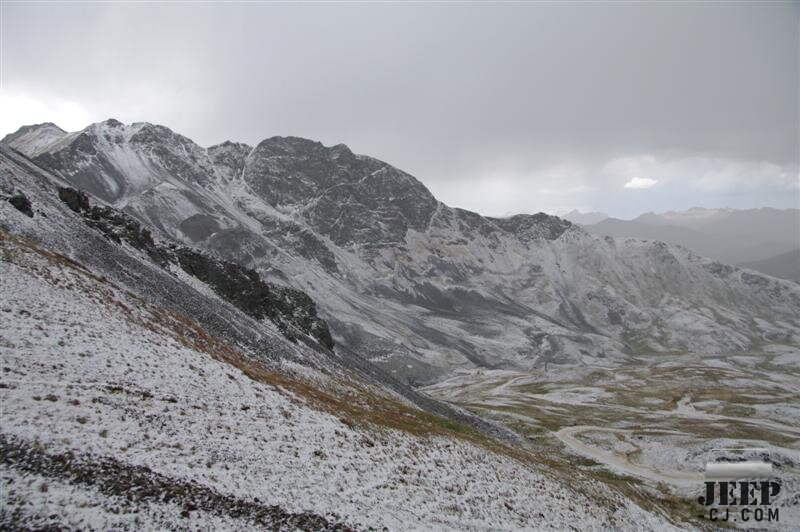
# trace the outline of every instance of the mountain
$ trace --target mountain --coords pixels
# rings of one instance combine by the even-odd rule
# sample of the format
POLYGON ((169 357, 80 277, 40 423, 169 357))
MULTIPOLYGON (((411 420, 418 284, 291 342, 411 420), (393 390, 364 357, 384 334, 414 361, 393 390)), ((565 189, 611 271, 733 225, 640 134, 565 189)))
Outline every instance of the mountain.
POLYGON ((573 210, 561 216, 562 218, 576 224, 585 225, 596 224, 610 217, 606 214, 601 212, 588 212, 584 213, 578 210, 573 210))
MULTIPOLYGON (((172 238, 34 163, 21 152, 0 146, 0 338, 2 421, 0 428, 0 469, 3 479, 1 525, 5 529, 141 529, 310 530, 538 528, 672 528, 665 518, 619 493, 610 492, 581 472, 566 474, 547 457, 526 450, 520 438, 507 429, 422 395, 329 338, 328 325, 317 316, 319 302, 283 282, 272 282, 246 266, 172 238)), ((160 189, 199 203, 216 200, 216 182, 206 188, 172 176, 160 189)), ((160 146, 138 152, 145 167, 160 171, 160 146)), ((308 262, 315 273, 327 271, 324 262, 308 262)), ((227 214, 218 201, 208 216, 227 214)), ((84 162, 115 160, 93 153, 84 162)), ((225 174, 216 167, 213 177, 224 182, 225 174)), ((260 257, 261 270, 267 272, 267 259, 260 257)))
MULTIPOLYGON (((740 410, 720 410, 711 385, 693 403, 684 384, 733 375, 746 404, 774 396, 777 403, 760 403, 771 431, 781 437, 793 410, 782 406, 796 387, 793 369, 800 342, 800 285, 717 262, 664 242, 595 236, 569 221, 544 214, 491 218, 440 203, 418 179, 377 159, 298 137, 271 137, 253 146, 229 141, 206 149, 163 126, 110 120, 64 135, 48 124, 23 128, 0 145, 0 396, 4 413, 0 427, 3 528, 202 529, 352 530, 357 529, 686 529, 697 517, 674 508, 684 500, 651 495, 662 488, 599 470, 603 463, 564 448, 592 447, 561 426, 587 432, 611 428, 637 445, 606 437, 622 449, 686 458, 685 439, 670 447, 632 432, 635 425, 670 436, 734 419, 748 439, 764 427, 741 422, 740 410), (597 409, 612 393, 619 393, 619 417, 597 409), (683 424, 653 429, 654 420, 672 416, 683 424)), ((719 442, 690 442, 692 461, 719 442)), ((791 467, 795 455, 773 449, 791 467)))
POLYGON ((641 215, 633 220, 652 225, 672 225, 686 227, 695 227, 707 224, 712 224, 721 220, 724 220, 736 212, 736 210, 728 208, 711 208, 693 207, 685 211, 670 211, 662 213, 649 212, 641 215))
MULTIPOLYGON (((584 225, 584 229, 594 234, 605 236, 652 239, 680 245, 688 248, 697 253, 726 263, 743 265, 749 268, 763 260, 785 253, 795 248, 800 240, 800 209, 780 209, 766 208, 742 210, 728 209, 705 209, 696 207, 683 212, 647 213, 629 221, 610 218, 594 224, 584 225)), ((774 276, 775 270, 758 270, 774 276)))
POLYGON ((205 149, 164 127, 145 123, 127 125, 112 119, 61 137, 34 153, 35 164, 131 216, 160 235, 254 270, 267 281, 288 284, 309 294, 317 302, 319 315, 330 327, 333 341, 409 384, 431 383, 461 368, 527 369, 559 364, 565 372, 589 370, 592 366, 620 364, 642 352, 688 351, 706 354, 747 350, 764 342, 798 343, 800 296, 797 285, 704 259, 681 247, 643 240, 600 238, 565 220, 543 214, 490 218, 440 203, 416 178, 375 158, 355 154, 343 144, 330 147, 298 137, 270 137, 254 147, 230 142, 205 149))
POLYGON ((800 249, 796 249, 786 253, 774 256, 764 260, 741 264, 742 267, 760 271, 776 277, 794 280, 800 284, 800 249))

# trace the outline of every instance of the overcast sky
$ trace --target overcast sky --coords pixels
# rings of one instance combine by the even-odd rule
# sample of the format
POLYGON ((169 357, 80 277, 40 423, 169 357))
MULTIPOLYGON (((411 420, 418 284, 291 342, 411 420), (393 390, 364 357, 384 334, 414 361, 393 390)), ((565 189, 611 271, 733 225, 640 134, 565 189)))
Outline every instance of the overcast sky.
POLYGON ((2 2, 2 82, 0 135, 13 131, 23 124, 51 121, 70 131, 107 118, 162 123, 206 146, 228 139, 252 143, 273 135, 299 135, 331 144, 347 143, 354 152, 373 155, 415 175, 446 203, 491 215, 541 211, 557 213, 576 208, 629 217, 642 212, 704 207, 800 207, 799 148, 800 3, 546 4, 264 4, 142 4, 20 3, 2 2))

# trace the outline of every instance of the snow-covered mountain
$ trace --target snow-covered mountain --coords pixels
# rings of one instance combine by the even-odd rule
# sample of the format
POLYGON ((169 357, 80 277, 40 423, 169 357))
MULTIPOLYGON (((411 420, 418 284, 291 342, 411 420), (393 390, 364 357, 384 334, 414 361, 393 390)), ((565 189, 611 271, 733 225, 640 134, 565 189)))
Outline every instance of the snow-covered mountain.
MULTIPOLYGON (((531 528, 561 530, 570 526, 597 530, 671 527, 664 517, 579 472, 566 475, 556 464, 521 447, 521 440, 504 428, 423 396, 340 345, 331 347, 313 301, 301 291, 262 279, 257 272, 150 231, 141 221, 73 188, 71 183, 43 169, 19 152, 0 146, 0 404, 0 526, 4 529, 64 529, 337 530, 402 529, 474 530, 531 528)), ((212 188, 195 192, 204 201, 215 196, 212 188)))
POLYGON ((162 126, 107 121, 70 134, 50 124, 26 127, 4 139, 0 148, 0 401, 0 479, 3 483, 0 525, 7 528, 156 529, 161 528, 319 530, 380 529, 665 529, 691 526, 692 515, 665 513, 646 491, 623 489, 589 469, 571 467, 577 457, 554 455, 547 435, 530 435, 504 420, 433 399, 413 385, 445 380, 448 392, 457 394, 459 375, 468 380, 483 375, 525 375, 521 382, 534 383, 545 367, 549 381, 592 382, 594 369, 635 368, 643 358, 669 361, 674 351, 708 355, 773 348, 771 358, 800 346, 800 285, 719 263, 662 242, 594 236, 566 220, 543 214, 490 218, 442 204, 417 179, 377 159, 300 138, 271 137, 253 147, 231 141, 205 149, 162 126))
POLYGON ((253 269, 268 280, 290 284, 313 296, 337 343, 412 383, 430 382, 459 368, 483 367, 525 369, 546 365, 568 369, 620 363, 643 352, 683 351, 705 353, 747 351, 769 342, 800 344, 800 286, 703 258, 679 246, 642 240, 604 238, 592 235, 565 220, 543 214, 490 218, 442 204, 415 178, 377 159, 352 153, 344 144, 331 147, 297 137, 270 137, 254 147, 230 142, 205 149, 164 127, 143 123, 126 125, 112 119, 59 137, 42 147, 35 125, 3 142, 31 155, 37 165, 141 221, 159 234, 253 269), (35 149, 24 142, 27 137, 37 140, 35 149))

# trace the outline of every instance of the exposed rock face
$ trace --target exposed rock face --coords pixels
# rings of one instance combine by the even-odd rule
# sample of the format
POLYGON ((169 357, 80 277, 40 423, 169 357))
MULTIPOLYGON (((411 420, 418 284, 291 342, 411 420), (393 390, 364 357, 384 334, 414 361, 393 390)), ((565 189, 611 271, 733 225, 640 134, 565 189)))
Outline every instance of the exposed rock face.
POLYGON ((274 137, 252 147, 230 142, 204 149, 163 127, 146 124, 123 125, 111 120, 65 136, 36 152, 35 162, 73 184, 105 199, 155 233, 208 251, 226 261, 256 271, 262 279, 290 284, 313 297, 337 342, 412 383, 432 381, 458 367, 521 368, 562 365, 566 369, 623 363, 641 352, 691 351, 703 354, 749 350, 779 336, 788 344, 800 345, 800 287, 704 259, 683 248, 656 242, 596 237, 569 222, 543 213, 494 219, 442 204, 415 178, 381 161, 353 153, 344 145, 329 147, 307 139, 274 137))
POLYGON ((90 203, 87 195, 69 187, 61 187, 58 191, 59 198, 75 212, 82 212, 90 209, 90 203))
POLYGON ((539 239, 554 240, 561 236, 566 230, 574 225, 569 221, 541 213, 533 215, 518 215, 503 219, 496 219, 494 220, 497 225, 507 231, 515 235, 523 241, 528 242, 532 242, 539 239))
POLYGON ((253 148, 246 144, 227 141, 225 142, 208 148, 208 154, 219 174, 226 180, 230 182, 240 177, 244 169, 246 158, 253 148))
POLYGON ((286 337, 296 341, 298 331, 316 339, 328 349, 333 349, 334 344, 327 326, 324 321, 317 317, 315 304, 307 294, 298 290, 263 282, 256 272, 233 263, 214 259, 203 253, 189 248, 179 247, 172 252, 183 270, 212 287, 220 295, 248 314, 258 319, 267 318, 274 322, 286 337))
POLYGON ((409 228, 420 232, 426 228, 437 206, 437 201, 423 185, 411 176, 378 160, 354 154, 343 144, 328 148, 317 142, 293 137, 284 138, 276 137, 261 142, 252 153, 244 172, 244 179, 261 198, 276 208, 298 208, 314 230, 328 237, 337 245, 344 246, 355 244, 370 246, 395 245, 402 243, 409 228))

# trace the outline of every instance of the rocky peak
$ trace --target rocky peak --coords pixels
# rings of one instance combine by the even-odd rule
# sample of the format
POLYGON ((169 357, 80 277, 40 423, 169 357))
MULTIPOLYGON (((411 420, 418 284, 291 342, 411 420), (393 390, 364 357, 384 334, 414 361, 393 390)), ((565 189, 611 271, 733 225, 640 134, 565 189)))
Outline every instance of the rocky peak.
POLYGON ((113 118, 89 126, 80 132, 67 135, 47 147, 34 157, 35 161, 58 174, 84 190, 110 203, 126 202, 130 196, 152 188, 165 181, 194 183, 204 186, 214 179, 214 168, 204 149, 185 137, 176 133, 164 126, 141 122, 127 125, 113 118))
POLYGON ((124 124, 118 120, 113 118, 110 118, 102 122, 102 124, 108 127, 113 128, 123 128, 124 124))
POLYGON ((184 145, 192 148, 196 146, 193 141, 179 134, 164 126, 145 122, 132 124, 129 128, 133 134, 130 137, 130 142, 142 144, 171 144, 184 145))
POLYGON ((328 149, 321 142, 300 137, 290 136, 275 136, 262 140, 255 148, 261 152, 277 156, 304 155, 308 155, 315 152, 323 152, 328 149))
MULTIPOLYGON (((354 154, 345 143, 327 147, 320 142, 299 137, 273 137, 263 140, 255 147, 229 141, 204 149, 166 127, 149 123, 124 124, 112 118, 71 134, 62 133, 58 140, 37 154, 36 161, 83 189, 111 203, 126 204, 131 196, 153 188, 164 182, 189 186, 196 184, 206 187, 219 178, 226 182, 242 178, 259 197, 277 209, 297 213, 319 234, 327 236, 337 245, 375 247, 404 244, 408 230, 426 231, 439 203, 423 184, 412 176, 382 161, 366 156, 354 154)), ((461 224, 481 226, 484 232, 498 230, 513 233, 525 241, 540 238, 555 239, 572 224, 543 214, 530 216, 522 215, 506 219, 465 218, 461 224)))
POLYGON ((255 192, 276 208, 287 208, 299 211, 315 230, 328 236, 339 245, 361 244, 374 245, 402 243, 409 228, 424 230, 437 206, 435 198, 420 182, 411 176, 377 159, 356 155, 344 144, 327 147, 318 142, 296 137, 274 137, 260 142, 248 159, 244 172, 245 179, 255 192))
POLYGON ((45 123, 23 126, 13 133, 6 135, 0 142, 0 144, 8 146, 19 151, 29 157, 34 156, 51 144, 65 136, 68 133, 50 121, 45 123))
POLYGON ((245 161, 247 157, 254 148, 246 144, 228 141, 223 142, 223 143, 209 147, 207 150, 208 155, 218 172, 225 180, 229 181, 241 175, 245 165, 245 161))
POLYGON ((253 150, 253 147, 245 143, 243 143, 227 140, 222 143, 210 146, 206 149, 210 152, 244 152, 248 153, 253 150))

